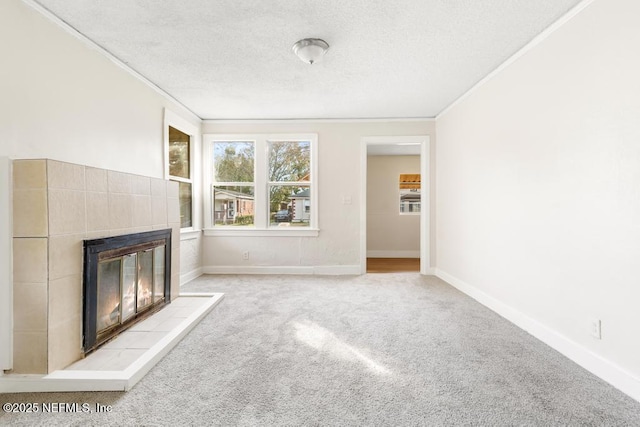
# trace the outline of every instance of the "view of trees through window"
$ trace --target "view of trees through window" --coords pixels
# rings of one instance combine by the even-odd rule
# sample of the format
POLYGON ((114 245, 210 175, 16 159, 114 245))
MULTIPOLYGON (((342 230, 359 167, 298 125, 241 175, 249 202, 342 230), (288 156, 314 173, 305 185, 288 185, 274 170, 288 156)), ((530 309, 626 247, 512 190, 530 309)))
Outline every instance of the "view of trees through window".
POLYGON ((287 223, 293 225, 308 225, 310 218, 310 187, 302 184, 310 181, 310 141, 270 141, 268 145, 269 189, 269 203, 270 221, 272 225, 287 223))
POLYGON ((253 142, 242 142, 235 141, 231 142, 214 142, 215 178, 216 182, 254 182, 254 158, 255 150, 253 142))
POLYGON ((254 225, 256 185, 268 185, 268 200, 261 203, 268 203, 269 224, 274 225, 309 225, 310 213, 310 141, 267 141, 267 177, 257 180, 255 176, 256 147, 253 141, 214 141, 213 146, 214 184, 213 188, 214 216, 214 225, 254 225))
POLYGON ((219 185, 213 186, 214 220, 214 225, 253 225, 255 214, 254 170, 255 160, 255 143, 250 141, 230 141, 228 142, 215 142, 213 153, 214 160, 215 180, 219 185))

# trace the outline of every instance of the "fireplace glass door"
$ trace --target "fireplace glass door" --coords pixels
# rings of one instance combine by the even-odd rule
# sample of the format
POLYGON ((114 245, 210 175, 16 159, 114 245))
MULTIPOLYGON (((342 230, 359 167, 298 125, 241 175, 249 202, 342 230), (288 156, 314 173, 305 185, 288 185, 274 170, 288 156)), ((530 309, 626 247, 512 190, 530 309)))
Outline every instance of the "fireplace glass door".
POLYGON ((171 300, 171 228, 123 235, 85 240, 83 247, 83 311, 82 320, 83 352, 88 354, 130 327, 166 306, 171 300))
POLYGON ((135 253, 123 257, 123 275, 122 290, 123 294, 122 299, 122 320, 125 321, 133 316, 136 311, 136 287, 137 273, 136 275, 137 267, 137 254, 135 253))
POLYGON ((98 331, 105 330, 120 323, 120 290, 121 260, 119 259, 100 262, 98 268, 98 290, 97 299, 98 303, 97 314, 97 327, 98 331))
POLYGON ((137 310, 139 311, 150 305, 153 300, 153 250, 148 250, 143 252, 138 252, 138 267, 137 298, 137 310))
POLYGON ((99 260, 98 265, 97 317, 96 327, 98 337, 149 308, 156 302, 160 301, 164 298, 165 278, 165 245, 134 252, 113 258, 99 260))
POLYGON ((165 267, 164 261, 165 259, 165 246, 161 246, 154 248, 154 303, 164 298, 165 267))

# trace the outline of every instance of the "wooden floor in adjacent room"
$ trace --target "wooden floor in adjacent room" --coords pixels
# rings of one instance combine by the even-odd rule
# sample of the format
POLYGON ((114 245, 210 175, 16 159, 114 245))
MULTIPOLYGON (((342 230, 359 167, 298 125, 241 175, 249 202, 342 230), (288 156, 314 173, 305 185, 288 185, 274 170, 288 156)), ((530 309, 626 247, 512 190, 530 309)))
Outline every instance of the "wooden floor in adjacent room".
POLYGON ((420 258, 367 258, 367 273, 379 273, 402 272, 420 272, 420 258))

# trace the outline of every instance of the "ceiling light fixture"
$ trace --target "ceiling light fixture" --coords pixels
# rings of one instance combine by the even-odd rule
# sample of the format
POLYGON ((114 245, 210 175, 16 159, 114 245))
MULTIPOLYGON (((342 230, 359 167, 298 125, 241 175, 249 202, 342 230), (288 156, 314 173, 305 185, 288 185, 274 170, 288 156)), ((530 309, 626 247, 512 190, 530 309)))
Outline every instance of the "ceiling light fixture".
POLYGON ((322 58, 329 48, 328 43, 321 39, 309 38, 305 38, 295 43, 292 48, 293 52, 305 63, 312 64, 318 61, 322 58))

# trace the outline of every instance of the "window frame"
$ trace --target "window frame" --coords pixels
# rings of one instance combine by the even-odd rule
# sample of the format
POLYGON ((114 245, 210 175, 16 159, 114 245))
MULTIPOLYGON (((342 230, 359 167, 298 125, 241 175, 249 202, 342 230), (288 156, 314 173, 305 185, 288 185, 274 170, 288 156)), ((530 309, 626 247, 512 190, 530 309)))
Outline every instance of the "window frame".
POLYGON ((198 143, 198 128, 171 111, 166 109, 164 111, 164 173, 165 179, 171 181, 189 183, 191 186, 191 227, 183 227, 180 223, 181 240, 194 237, 198 235, 200 231, 200 220, 196 206, 198 206, 195 199, 198 197, 199 191, 196 181, 196 176, 197 163, 195 159, 196 147, 198 143), (169 154, 169 126, 189 136, 189 178, 170 175, 169 154))
POLYGON ((318 135, 314 133, 270 134, 263 133, 257 134, 203 134, 204 196, 204 232, 206 236, 318 236, 319 232, 318 223, 318 202, 317 155, 318 135), (310 141, 310 181, 304 185, 309 185, 311 193, 310 201, 311 207, 309 227, 272 227, 269 223, 269 195, 268 188, 270 184, 268 173, 268 141, 289 142, 310 141), (213 146, 215 142, 247 142, 251 140, 254 144, 254 195, 255 201, 253 226, 225 226, 213 224, 213 185, 215 184, 213 166, 213 146))

